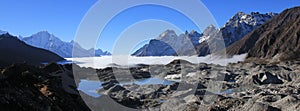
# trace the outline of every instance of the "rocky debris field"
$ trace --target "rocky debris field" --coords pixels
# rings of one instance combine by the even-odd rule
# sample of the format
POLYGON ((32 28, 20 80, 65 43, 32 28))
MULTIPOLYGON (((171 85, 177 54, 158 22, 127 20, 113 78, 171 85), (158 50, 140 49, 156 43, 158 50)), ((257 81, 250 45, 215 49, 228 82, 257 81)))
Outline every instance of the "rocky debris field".
MULTIPOLYGON (((98 90, 98 93, 102 94, 99 100, 109 97, 119 104, 112 107, 118 109, 117 106, 123 110, 131 110, 162 111, 196 111, 200 110, 221 111, 225 111, 229 110, 234 111, 254 111, 258 110, 263 111, 295 111, 300 110, 300 62, 298 61, 275 63, 277 64, 259 64, 248 62, 235 63, 224 66, 203 63, 199 64, 194 64, 181 60, 176 60, 166 65, 140 65, 133 68, 107 68, 96 71, 101 81, 104 81, 103 88, 98 90), (136 79, 154 77, 158 77, 164 79, 170 79, 175 82, 169 85, 159 84, 152 84, 142 85, 132 84, 120 85, 120 80, 126 80, 125 76, 119 76, 126 72, 136 79)), ((96 108, 103 109, 107 106, 98 105, 98 107, 94 106, 96 108)))
POLYGON ((4 110, 75 110, 109 110, 113 111, 117 110, 128 111, 136 110, 149 111, 200 111, 204 110, 213 111, 289 111, 296 111, 300 110, 300 61, 282 62, 274 64, 258 64, 251 62, 243 62, 231 64, 224 66, 212 64, 193 64, 183 60, 176 60, 166 65, 146 65, 140 64, 133 67, 127 67, 116 66, 103 69, 81 68, 75 64, 63 65, 58 65, 54 63, 39 67, 22 64, 16 64, 5 68, 1 68, 0 81, 0 108, 4 110), (76 84, 81 79, 89 78, 91 75, 94 79, 96 74, 103 85, 96 91, 102 96, 95 98, 77 90, 76 84), (127 84, 122 84, 126 81, 145 79, 154 77, 163 80, 167 80, 169 84, 137 84, 133 83, 127 84))

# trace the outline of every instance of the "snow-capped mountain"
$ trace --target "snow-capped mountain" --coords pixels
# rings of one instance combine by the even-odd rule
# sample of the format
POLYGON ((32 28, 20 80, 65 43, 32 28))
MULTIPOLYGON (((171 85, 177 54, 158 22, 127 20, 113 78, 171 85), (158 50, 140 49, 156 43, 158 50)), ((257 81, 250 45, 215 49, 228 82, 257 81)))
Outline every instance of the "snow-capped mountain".
POLYGON ((224 48, 239 40, 247 34, 254 30, 277 14, 271 13, 261 14, 257 12, 253 12, 249 14, 239 12, 229 19, 229 20, 220 30, 212 25, 208 26, 203 32, 202 34, 195 31, 187 32, 178 36, 174 31, 168 30, 159 35, 155 40, 151 41, 147 44, 131 55, 140 56, 153 56, 170 55, 168 56, 176 55, 180 55, 184 56, 195 55, 204 56, 210 54, 211 51, 215 52, 224 48), (224 40, 224 44, 219 44, 220 40, 224 40), (196 49, 197 53, 194 53, 196 49), (162 49, 165 50, 166 51, 162 51, 162 49))
POLYGON ((214 45, 218 44, 216 37, 217 38, 221 38, 221 36, 224 40, 224 42, 223 46, 216 46, 217 47, 228 47, 228 46, 244 37, 247 34, 253 31, 276 15, 278 14, 274 13, 271 13, 261 14, 257 12, 253 12, 249 14, 247 14, 243 12, 239 12, 232 17, 228 20, 228 21, 221 29, 216 31, 214 27, 215 26, 210 26, 205 30, 203 35, 200 39, 199 41, 200 43, 197 47, 199 57, 200 56, 204 56, 216 51, 220 50, 220 48, 217 48, 213 49, 215 46, 208 46, 210 45, 214 45))
POLYGON ((242 37, 251 32, 263 24, 267 21, 271 19, 274 16, 278 14, 274 13, 271 13, 261 14, 258 12, 252 12, 249 14, 247 14, 243 12, 239 12, 231 18, 220 30, 221 30, 225 43, 225 45, 226 47, 230 45, 234 42, 241 39, 242 37))
POLYGON ((155 39, 150 40, 149 44, 147 44, 145 45, 134 53, 131 55, 138 56, 164 56, 183 55, 194 55, 196 51, 192 49, 196 49, 194 47, 199 44, 199 37, 201 37, 203 35, 195 31, 191 31, 190 33, 186 32, 185 34, 180 34, 179 36, 172 30, 167 30, 161 34, 155 39))
POLYGON ((300 11, 300 7, 295 7, 283 11, 268 22, 264 24, 260 27, 248 34, 240 40, 236 42, 227 48, 227 55, 232 56, 238 54, 248 53, 247 58, 251 58, 254 60, 253 58, 260 59, 263 61, 269 61, 276 62, 280 61, 299 60, 300 56, 300 15, 299 17, 300 11))
POLYGON ((107 55, 111 54, 107 52, 104 53, 101 49, 97 49, 96 51, 93 49, 87 50, 83 48, 78 44, 73 41, 69 42, 65 42, 61 40, 57 37, 50 33, 46 31, 41 31, 29 37, 20 37, 20 39, 26 43, 35 47, 41 48, 44 49, 49 50, 65 58, 76 57, 83 57, 96 56, 107 55), (73 48, 75 49, 76 53, 76 55, 72 55, 73 48), (95 51, 95 54, 93 54, 93 51, 95 51))
POLYGON ((0 35, 2 35, 7 33, 9 32, 0 30, 0 35))
POLYGON ((9 66, 15 63, 25 63, 33 65, 37 65, 46 62, 56 62, 65 60, 65 59, 50 51, 34 47, 27 44, 18 39, 18 38, 7 33, 8 34, 4 34, 0 35, 0 53, 1 51, 0 60, 0 66, 9 66))

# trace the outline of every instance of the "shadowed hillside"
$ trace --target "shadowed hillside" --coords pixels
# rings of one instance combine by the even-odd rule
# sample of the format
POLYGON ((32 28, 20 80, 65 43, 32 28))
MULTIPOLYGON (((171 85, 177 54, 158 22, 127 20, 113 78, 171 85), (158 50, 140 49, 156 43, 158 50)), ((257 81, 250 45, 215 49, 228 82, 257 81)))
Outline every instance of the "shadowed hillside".
POLYGON ((34 65, 38 65, 44 62, 55 62, 64 60, 65 59, 49 51, 42 49, 37 48, 30 46, 19 40, 19 39, 8 34, 5 34, 0 36, 0 53, 1 51, 0 58, 0 66, 6 66, 15 63, 26 63, 34 65))

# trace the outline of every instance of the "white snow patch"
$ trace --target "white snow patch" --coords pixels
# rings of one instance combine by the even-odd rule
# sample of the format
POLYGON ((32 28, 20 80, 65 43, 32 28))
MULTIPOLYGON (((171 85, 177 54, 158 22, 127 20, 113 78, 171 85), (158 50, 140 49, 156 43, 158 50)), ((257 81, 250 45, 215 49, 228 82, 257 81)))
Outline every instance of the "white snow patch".
POLYGON ((244 15, 240 18, 242 19, 246 19, 247 17, 247 15, 244 15))
POLYGON ((197 73, 196 72, 193 72, 189 73, 185 76, 189 77, 193 77, 197 76, 197 73))
POLYGON ((172 75, 168 75, 165 77, 164 78, 164 79, 171 80, 177 80, 182 78, 182 74, 174 74, 172 75))

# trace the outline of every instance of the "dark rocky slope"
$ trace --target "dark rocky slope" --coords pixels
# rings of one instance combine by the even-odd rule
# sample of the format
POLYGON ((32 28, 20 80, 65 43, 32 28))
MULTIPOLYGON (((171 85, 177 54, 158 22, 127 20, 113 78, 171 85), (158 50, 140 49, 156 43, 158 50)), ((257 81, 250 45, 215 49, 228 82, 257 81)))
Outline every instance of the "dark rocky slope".
POLYGON ((1 51, 0 58, 0 67, 2 66, 6 66, 10 65, 14 63, 26 63, 34 65, 38 65, 44 62, 55 62, 64 60, 65 59, 57 55, 56 54, 46 50, 33 47, 26 44, 20 40, 16 37, 14 37, 8 34, 3 34, 5 35, 0 35, 0 53, 1 51))
POLYGON ((280 14, 269 21, 260 27, 244 37, 244 38, 237 42, 227 48, 227 55, 233 55, 245 53, 248 53, 248 58, 260 58, 278 60, 290 60, 299 59, 300 55, 300 7, 296 7, 294 8, 288 9, 284 11, 280 14))
POLYGON ((144 45, 144 46, 132 54, 132 55, 137 56, 165 56, 172 55, 176 54, 176 51, 168 44, 164 42, 159 40, 153 39, 154 40, 150 40, 149 44, 144 45))
POLYGON ((61 66, 62 65, 52 64, 48 65, 42 68, 24 64, 16 64, 6 68, 0 69, 0 109, 4 111, 10 111, 15 110, 22 111, 20 110, 29 111, 86 111, 90 110, 85 104, 81 98, 78 91, 77 91, 71 68, 71 65, 61 66))

